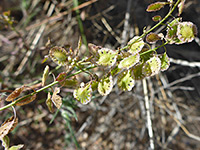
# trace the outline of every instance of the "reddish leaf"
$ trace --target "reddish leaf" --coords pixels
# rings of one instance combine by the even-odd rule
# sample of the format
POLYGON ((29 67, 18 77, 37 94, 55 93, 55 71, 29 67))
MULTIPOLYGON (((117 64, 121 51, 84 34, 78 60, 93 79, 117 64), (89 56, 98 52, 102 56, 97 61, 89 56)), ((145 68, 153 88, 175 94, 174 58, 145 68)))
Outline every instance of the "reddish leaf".
POLYGON ((23 90, 24 90, 25 86, 22 86, 22 87, 15 89, 6 99, 6 101, 12 101, 20 95, 23 90))
MULTIPOLYGON (((18 106, 22 106, 30 103, 36 99, 36 94, 34 94, 34 95, 26 98, 22 100, 16 104, 18 106)), ((25 96, 24 95, 24 97, 25 97, 25 96)))

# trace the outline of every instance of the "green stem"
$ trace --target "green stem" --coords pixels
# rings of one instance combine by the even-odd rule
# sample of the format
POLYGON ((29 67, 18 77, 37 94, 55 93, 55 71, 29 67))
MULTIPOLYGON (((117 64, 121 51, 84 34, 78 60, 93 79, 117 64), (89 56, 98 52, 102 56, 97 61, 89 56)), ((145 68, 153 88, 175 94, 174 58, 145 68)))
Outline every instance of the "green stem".
MULTIPOLYGON (((81 34, 82 39, 85 46, 86 46, 87 50, 86 54, 87 54, 89 50, 88 51, 87 41, 86 37, 84 33, 84 29, 82 21, 79 14, 80 14, 80 12, 78 8, 75 12, 76 12, 76 16, 78 23, 81 34)), ((78 1, 79 0, 73 0, 74 7, 78 7, 79 6, 78 1)))
MULTIPOLYGON (((4 110, 12 106, 13 106, 19 102, 25 99, 38 93, 55 85, 59 83, 59 81, 55 81, 51 83, 50 84, 45 86, 45 87, 40 88, 42 89, 38 89, 38 90, 27 95, 12 102, 7 105, 4 105, 6 106, 0 108, 0 111, 4 110)), ((71 74, 65 78, 67 79, 71 77, 81 73, 82 72, 84 72, 88 70, 97 67, 93 65, 94 66, 90 66, 84 69, 78 71, 72 74, 71 74)))
POLYGON ((168 44, 169 42, 168 41, 163 44, 153 49, 149 49, 149 50, 144 52, 140 54, 140 56, 150 52, 153 51, 154 51, 168 44))
POLYGON ((126 46, 120 49, 120 50, 124 50, 130 47, 130 45, 131 45, 141 39, 146 35, 162 24, 172 13, 177 6, 180 2, 182 0, 178 0, 173 7, 163 19, 158 23, 150 29, 142 34, 139 38, 134 41, 126 46))

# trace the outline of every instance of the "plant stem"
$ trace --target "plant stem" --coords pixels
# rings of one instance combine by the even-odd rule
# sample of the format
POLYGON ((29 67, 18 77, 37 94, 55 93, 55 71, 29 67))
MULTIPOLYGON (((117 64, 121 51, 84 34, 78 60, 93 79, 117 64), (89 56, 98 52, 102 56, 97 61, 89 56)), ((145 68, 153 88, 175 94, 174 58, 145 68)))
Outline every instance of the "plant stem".
POLYGON ((163 44, 159 46, 152 49, 148 49, 150 50, 144 52, 140 54, 140 56, 150 52, 153 51, 154 51, 168 44, 169 42, 168 41, 163 44))
MULTIPOLYGON (((44 87, 43 86, 40 90, 39 88, 38 90, 27 95, 12 102, 7 105, 4 106, 0 108, 0 112, 1 111, 15 105, 16 104, 21 101, 40 92, 53 86, 59 83, 59 81, 55 81, 49 84, 44 87)), ((72 74, 71 74, 65 78, 67 79, 71 77, 81 73, 82 72, 84 72, 88 70, 96 67, 97 66, 93 65, 88 67, 78 71, 72 74)))
POLYGON ((119 50, 124 50, 130 47, 130 45, 134 44, 136 42, 141 39, 146 35, 162 24, 172 13, 177 6, 180 2, 182 0, 178 0, 173 7, 163 19, 158 23, 150 29, 142 34, 140 37, 129 44, 119 50))

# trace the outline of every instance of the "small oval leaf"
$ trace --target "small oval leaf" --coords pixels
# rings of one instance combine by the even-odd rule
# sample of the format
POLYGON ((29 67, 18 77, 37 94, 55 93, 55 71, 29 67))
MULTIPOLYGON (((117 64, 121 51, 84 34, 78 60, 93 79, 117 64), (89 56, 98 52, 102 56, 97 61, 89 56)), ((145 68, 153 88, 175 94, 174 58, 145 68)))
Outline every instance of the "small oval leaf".
POLYGON ((152 17, 152 20, 155 22, 157 22, 161 20, 162 19, 160 15, 155 15, 157 16, 152 17))
MULTIPOLYGON (((16 102, 16 106, 22 106, 30 103, 36 99, 36 94, 33 95, 24 99, 17 103, 16 102)), ((26 97, 25 95, 24 97, 26 97)))
POLYGON ((20 95, 25 88, 25 86, 21 86, 23 87, 17 88, 6 98, 6 101, 12 101, 20 95))
POLYGON ((156 2, 151 4, 147 7, 146 11, 148 12, 152 12, 160 10, 162 8, 167 4, 169 3, 163 2, 156 2))
POLYGON ((157 42, 159 39, 160 41, 160 36, 159 38, 158 34, 152 32, 148 34, 147 33, 146 40, 147 42, 151 44, 153 44, 157 42))
POLYGON ((133 66, 137 63, 138 63, 140 59, 140 55, 138 53, 134 55, 131 55, 125 58, 121 61, 120 62, 118 66, 120 68, 124 68, 128 69, 133 66))
POLYGON ((117 56, 117 52, 114 51, 106 48, 101 48, 103 49, 98 50, 99 58, 97 64, 105 66, 110 66, 110 67, 114 65, 116 61, 117 56))
POLYGON ((143 40, 142 39, 138 39, 139 37, 140 36, 135 36, 135 37, 131 39, 128 43, 128 45, 130 45, 128 52, 134 54, 132 55, 139 53, 141 51, 145 44, 143 40))

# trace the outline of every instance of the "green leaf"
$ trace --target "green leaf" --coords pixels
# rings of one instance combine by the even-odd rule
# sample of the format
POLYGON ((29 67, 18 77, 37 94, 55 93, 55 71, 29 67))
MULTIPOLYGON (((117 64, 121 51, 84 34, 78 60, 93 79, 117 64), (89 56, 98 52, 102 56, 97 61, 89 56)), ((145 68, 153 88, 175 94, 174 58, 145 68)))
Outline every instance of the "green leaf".
POLYGON ((42 86, 44 86, 47 78, 49 74, 49 66, 47 64, 43 72, 42 82, 42 86))
POLYGON ((140 64, 136 64, 132 69, 131 67, 131 74, 134 80, 141 80, 145 78, 145 76, 142 71, 143 63, 138 63, 140 64))
POLYGON ((169 3, 163 2, 156 2, 151 4, 147 7, 146 11, 148 12, 152 12, 160 10, 162 8, 167 4, 169 3))
POLYGON ((138 63, 140 59, 140 55, 138 53, 134 55, 131 55, 127 57, 120 61, 119 65, 117 66, 120 68, 124 68, 128 69, 133 66, 137 63, 138 63))
POLYGON ((178 16, 180 16, 182 14, 185 3, 185 0, 181 0, 179 4, 178 5, 178 16))
POLYGON ((145 48, 144 47, 140 53, 140 56, 141 62, 145 62, 151 58, 151 56, 152 58, 155 53, 154 51, 148 51, 151 49, 145 48))
POLYGON ((23 148, 24 145, 22 144, 18 144, 20 145, 16 145, 9 148, 9 150, 21 150, 19 149, 23 148))
POLYGON ((168 55, 167 57, 166 51, 164 54, 160 55, 159 56, 159 57, 161 61, 161 71, 164 71, 168 69, 170 65, 170 61, 168 55))
POLYGON ((54 111, 53 107, 53 103, 51 99, 51 95, 49 91, 48 93, 48 96, 46 100, 46 104, 50 112, 53 113, 54 111))
POLYGON ((102 78, 98 84, 98 92, 102 95, 104 96, 109 94, 112 90, 113 86, 113 81, 112 76, 108 76, 110 77, 106 77, 102 78))
POLYGON ((85 85, 84 83, 81 83, 80 87, 74 90, 73 94, 75 98, 83 104, 86 104, 90 102, 91 100, 91 98, 92 94, 91 94, 92 92, 91 83, 89 83, 85 85))
POLYGON ((155 15, 157 16, 152 17, 152 20, 156 22, 160 21, 162 19, 160 15, 155 15))
POLYGON ((8 136, 7 135, 2 138, 0 138, 1 142, 2 140, 2 145, 5 149, 6 150, 9 148, 10 141, 8 136))
POLYGON ((139 37, 140 36, 135 36, 135 37, 131 39, 128 43, 128 45, 130 45, 128 52, 134 54, 132 55, 136 54, 141 51, 145 44, 143 40, 142 39, 138 39, 139 37))
POLYGON ((98 50, 99 58, 97 64, 105 66, 113 66, 115 64, 117 56, 117 52, 114 51, 106 48, 101 48, 103 49, 98 50))
POLYGON ((161 68, 161 60, 156 56, 155 56, 151 58, 145 62, 143 66, 142 71, 145 76, 154 76, 152 75, 158 74, 161 68))
POLYGON ((56 46, 52 48, 51 48, 49 52, 49 55, 52 60, 59 65, 64 66, 67 64, 68 57, 70 57, 65 49, 61 47, 56 46))
POLYGON ((126 70, 128 71, 125 71, 120 74, 119 74, 117 82, 118 87, 124 91, 131 91, 134 86, 135 82, 131 75, 131 74, 130 70, 126 70))
POLYGON ((76 87, 78 85, 78 81, 75 77, 75 75, 73 79, 66 79, 67 75, 67 73, 63 72, 61 73, 57 76, 56 81, 59 81, 59 83, 61 86, 65 86, 69 88, 76 87))

